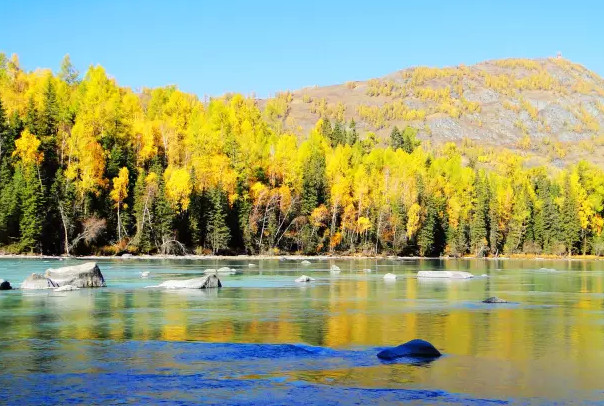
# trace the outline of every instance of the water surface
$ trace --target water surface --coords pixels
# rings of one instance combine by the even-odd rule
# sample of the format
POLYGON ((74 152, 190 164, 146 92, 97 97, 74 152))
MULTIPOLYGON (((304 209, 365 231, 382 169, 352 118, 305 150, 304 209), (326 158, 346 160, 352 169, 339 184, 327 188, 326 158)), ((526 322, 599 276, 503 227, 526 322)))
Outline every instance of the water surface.
MULTIPOLYGON (((113 403, 298 404, 391 404, 395 402, 425 404, 510 404, 604 403, 604 263, 596 261, 487 260, 313 260, 309 267, 292 260, 153 260, 121 259, 98 261, 109 287, 71 292, 21 291, 0 292, 0 366, 0 403, 17 404, 113 403), (374 356, 380 349, 417 338, 431 341, 445 356, 433 362, 420 364, 405 360, 385 364, 374 356), (199 276, 205 269, 229 266, 243 271, 240 275, 222 276, 223 289, 162 291, 151 287, 167 280, 199 276), (418 270, 467 270, 478 278, 457 281, 415 279, 418 270), (499 305, 482 304, 480 300, 490 296, 500 296, 514 303, 499 305), (304 273, 316 279, 313 283, 299 284, 293 280, 304 273), (395 282, 382 280, 387 271, 399 275, 395 282), (343 270, 336 276, 328 271, 332 263, 343 270), (143 271, 150 271, 149 278, 140 278, 143 271)), ((73 261, 0 259, 0 276, 17 286, 30 273, 77 262, 73 261)))

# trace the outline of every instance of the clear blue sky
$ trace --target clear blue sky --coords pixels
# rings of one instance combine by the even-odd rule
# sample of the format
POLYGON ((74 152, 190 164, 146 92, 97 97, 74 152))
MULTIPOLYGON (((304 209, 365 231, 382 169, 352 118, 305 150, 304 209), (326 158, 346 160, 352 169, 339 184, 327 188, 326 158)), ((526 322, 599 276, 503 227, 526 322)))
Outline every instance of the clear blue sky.
POLYGON ((604 1, 446 1, 287 1, 151 1, 45 1, 21 0, 1 2, 2 20, 0 24, 0 50, 8 54, 17 53, 24 68, 49 67, 56 71, 64 54, 69 53, 76 67, 83 73, 90 64, 101 64, 122 85, 134 87, 177 84, 182 90, 202 95, 218 95, 228 91, 265 96, 276 91, 314 85, 325 85, 380 76, 406 67, 419 65, 440 66, 475 63, 483 60, 507 57, 536 57, 553 56, 559 51, 567 58, 582 64, 604 76, 604 1))

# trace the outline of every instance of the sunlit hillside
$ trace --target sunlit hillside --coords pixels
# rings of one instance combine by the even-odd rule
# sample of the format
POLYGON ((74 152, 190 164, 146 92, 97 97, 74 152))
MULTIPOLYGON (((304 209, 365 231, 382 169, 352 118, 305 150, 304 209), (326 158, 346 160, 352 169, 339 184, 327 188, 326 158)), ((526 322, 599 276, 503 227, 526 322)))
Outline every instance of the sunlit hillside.
POLYGON ((408 68, 381 78, 359 81, 324 87, 312 87, 281 93, 265 103, 273 119, 289 129, 303 133, 307 132, 320 117, 343 122, 355 121, 357 129, 374 132, 386 141, 393 126, 411 125, 419 130, 419 138, 436 143, 451 141, 476 143, 483 146, 505 146, 530 156, 540 164, 550 162, 561 167, 566 161, 572 162, 582 157, 589 157, 602 165, 601 152, 604 141, 604 79, 582 66, 560 57, 543 59, 506 59, 483 62, 475 65, 442 68, 420 67, 408 68))

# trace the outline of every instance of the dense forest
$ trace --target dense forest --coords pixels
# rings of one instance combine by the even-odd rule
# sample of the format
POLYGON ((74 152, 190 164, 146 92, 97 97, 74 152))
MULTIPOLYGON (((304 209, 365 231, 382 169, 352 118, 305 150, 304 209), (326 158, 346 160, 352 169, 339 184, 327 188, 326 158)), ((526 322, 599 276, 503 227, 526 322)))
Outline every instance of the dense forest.
POLYGON ((434 144, 417 140, 417 129, 410 126, 392 128, 388 142, 381 141, 372 133, 358 133, 354 120, 347 122, 322 117, 308 134, 291 134, 280 124, 290 96, 285 93, 260 105, 257 100, 236 94, 203 101, 172 86, 135 91, 118 85, 100 66, 93 66, 81 77, 66 56, 57 75, 49 70, 23 71, 15 54, 10 59, 0 53, 0 253, 86 254, 153 253, 173 254, 350 253, 436 256, 532 254, 604 254, 604 171, 585 160, 563 169, 526 165, 521 156, 504 149, 489 149, 472 142, 434 144))

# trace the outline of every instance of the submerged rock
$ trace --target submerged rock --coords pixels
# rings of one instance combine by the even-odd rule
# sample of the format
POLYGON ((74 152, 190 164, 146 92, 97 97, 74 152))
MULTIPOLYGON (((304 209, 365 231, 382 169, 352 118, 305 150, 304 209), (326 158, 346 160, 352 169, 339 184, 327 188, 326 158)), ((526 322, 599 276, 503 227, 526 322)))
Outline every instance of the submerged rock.
POLYGON ((223 268, 215 269, 208 269, 204 271, 204 274, 215 274, 230 275, 234 275, 239 273, 241 272, 233 268, 225 267, 221 267, 223 268))
POLYGON ((221 281, 216 274, 210 274, 202 277, 183 280, 169 280, 162 283, 157 287, 160 287, 170 289, 201 289, 222 287, 221 281))
POLYGON ((430 343, 424 340, 419 339, 415 339, 401 345, 383 350, 377 354, 378 359, 391 360, 402 357, 419 358, 433 358, 440 357, 442 354, 430 343))
POLYGON ((79 290, 80 288, 70 285, 66 285, 54 289, 55 292, 72 291, 79 290))
POLYGON ((304 275, 301 276, 294 281, 300 283, 311 282, 315 280, 315 279, 311 277, 304 275))
POLYGON ((419 271, 417 275, 418 278, 435 278, 458 279, 467 279, 472 278, 475 276, 469 272, 457 271, 419 271))
POLYGON ((501 303, 508 303, 508 301, 494 296, 495 297, 490 297, 482 301, 484 303, 496 304, 501 303))
POLYGON ((396 274, 388 273, 383 276, 384 281, 385 280, 396 280, 397 278, 396 274))
POLYGON ((0 290, 11 290, 12 288, 12 287, 9 282, 4 280, 0 280, 0 290))
POLYGON ((68 285, 71 285, 80 288, 106 287, 104 278, 98 266, 95 262, 88 262, 80 265, 64 267, 56 269, 48 269, 45 273, 45 277, 52 281, 57 287, 68 285))
POLYGON ((21 289, 45 289, 56 288, 60 286, 55 283, 50 279, 41 274, 33 273, 23 281, 21 285, 21 289))

